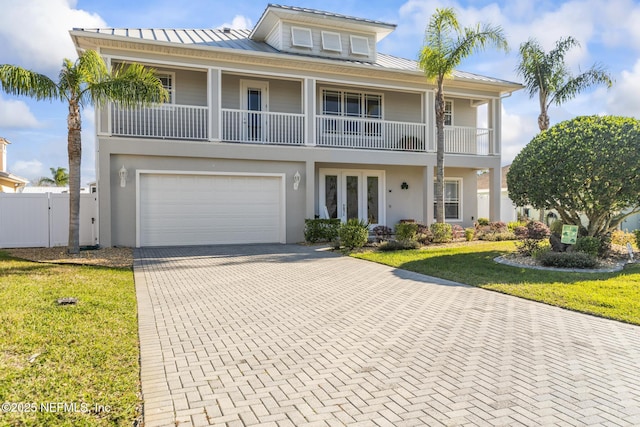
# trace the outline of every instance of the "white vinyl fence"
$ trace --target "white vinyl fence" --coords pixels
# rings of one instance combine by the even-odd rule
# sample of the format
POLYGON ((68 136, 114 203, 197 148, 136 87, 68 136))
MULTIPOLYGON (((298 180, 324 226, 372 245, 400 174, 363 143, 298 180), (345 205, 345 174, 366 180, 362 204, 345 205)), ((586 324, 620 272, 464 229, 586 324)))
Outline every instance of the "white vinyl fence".
MULTIPOLYGON (((69 194, 60 194, 46 193, 42 194, 6 193, 0 193, 0 248, 43 247, 66 246, 68 242, 69 200, 69 194)), ((97 196, 95 193, 80 195, 80 246, 89 246, 97 244, 97 196)))

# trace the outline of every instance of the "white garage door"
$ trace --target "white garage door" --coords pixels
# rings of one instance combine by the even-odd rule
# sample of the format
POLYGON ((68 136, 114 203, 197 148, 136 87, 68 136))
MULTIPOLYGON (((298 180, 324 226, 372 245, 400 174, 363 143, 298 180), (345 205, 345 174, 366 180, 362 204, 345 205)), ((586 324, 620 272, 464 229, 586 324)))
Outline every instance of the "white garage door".
POLYGON ((202 245, 213 244, 261 243, 285 243, 283 175, 204 175, 141 173, 139 183, 138 228, 138 246, 202 245))

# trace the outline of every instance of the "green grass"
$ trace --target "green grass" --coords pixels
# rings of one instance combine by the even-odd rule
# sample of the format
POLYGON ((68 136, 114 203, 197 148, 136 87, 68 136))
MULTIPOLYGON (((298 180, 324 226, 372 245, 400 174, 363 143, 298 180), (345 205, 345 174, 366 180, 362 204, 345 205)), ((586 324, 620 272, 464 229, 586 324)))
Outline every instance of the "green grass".
POLYGON ((573 273, 537 270, 506 266, 492 261, 495 257, 514 251, 515 247, 514 242, 492 242, 467 245, 430 247, 425 249, 393 252, 365 252, 352 255, 355 257, 441 278, 447 279, 573 310, 630 323, 640 325, 640 264, 628 265, 623 271, 615 273, 573 273))
POLYGON ((115 269, 87 266, 41 264, 10 258, 5 252, 0 252, 0 403, 7 402, 29 404, 30 412, 5 412, 0 414, 0 426, 112 426, 116 425, 131 426, 138 415, 139 363, 136 302, 133 275, 131 269, 115 269), (58 306, 56 300, 62 297, 75 297, 79 299, 78 305, 58 306), (76 411, 68 411, 71 404, 76 404, 76 411), (52 405, 58 403, 67 404, 67 408, 52 405), (32 361, 28 360, 35 354, 40 354, 32 361))

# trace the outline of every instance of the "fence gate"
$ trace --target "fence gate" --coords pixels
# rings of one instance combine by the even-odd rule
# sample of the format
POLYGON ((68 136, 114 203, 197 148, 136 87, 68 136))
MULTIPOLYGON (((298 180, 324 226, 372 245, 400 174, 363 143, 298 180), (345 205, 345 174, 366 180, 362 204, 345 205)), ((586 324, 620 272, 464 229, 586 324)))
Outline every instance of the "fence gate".
MULTIPOLYGON (((45 193, 41 194, 7 193, 0 193, 0 248, 41 247, 66 246, 68 242, 69 200, 69 194, 45 193)), ((97 203, 97 195, 93 193, 82 193, 80 197, 80 246, 89 246, 97 244, 97 225, 96 221, 97 203)))

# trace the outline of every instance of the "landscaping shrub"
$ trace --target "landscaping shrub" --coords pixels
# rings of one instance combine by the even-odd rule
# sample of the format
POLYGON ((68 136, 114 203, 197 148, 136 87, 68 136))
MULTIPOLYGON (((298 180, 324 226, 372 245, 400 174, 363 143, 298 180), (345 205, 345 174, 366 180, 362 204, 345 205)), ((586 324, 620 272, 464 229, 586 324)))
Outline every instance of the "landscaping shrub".
POLYGON ((368 237, 368 225, 366 222, 353 218, 339 226, 339 234, 340 242, 347 250, 351 250, 362 247, 367 243, 368 237))
POLYGON ((513 231, 517 239, 524 239, 528 237, 528 230, 526 226, 517 226, 513 231))
POLYGON ((305 241, 312 243, 320 241, 335 241, 338 236, 338 231, 341 223, 340 219, 305 219, 305 232, 304 230, 305 241))
POLYGON ((596 259, 588 254, 583 252, 554 252, 550 251, 540 255, 539 260, 543 266, 562 268, 596 268, 598 264, 596 259))
POLYGON ((465 234, 465 240, 467 241, 471 241, 474 239, 475 233, 475 228, 467 228, 464 230, 465 234))
POLYGON ((453 238, 452 229, 451 224, 441 223, 434 223, 430 225, 430 230, 433 235, 432 241, 435 243, 447 243, 451 242, 453 238))
POLYGON ((489 219, 487 218, 482 217, 477 219, 477 224, 480 226, 485 226, 489 225, 489 219))
POLYGON ((483 234, 481 240, 488 241, 497 241, 516 240, 516 236, 514 233, 507 231, 503 231, 501 232, 489 233, 483 234))
POLYGON ((420 223, 418 223, 418 228, 416 236, 417 241, 422 244, 425 245, 431 243, 433 240, 433 234, 427 225, 420 223))
POLYGON ((516 242, 516 248, 519 255, 524 256, 532 256, 539 251, 542 245, 542 241, 534 239, 525 238, 516 242))
POLYGON ((640 229, 637 229, 633 231, 633 233, 635 237, 636 247, 640 248, 640 229))
POLYGON ((457 224, 451 224, 452 233, 452 237, 454 240, 463 239, 465 236, 465 232, 463 227, 457 224))
POLYGON ((508 222, 507 225, 508 230, 515 233, 515 229, 519 227, 526 227, 527 223, 527 221, 510 221, 512 222, 508 222))
POLYGON ((527 224, 527 238, 537 240, 542 240, 550 236, 550 228, 543 223, 539 221, 532 221, 527 224))
POLYGON ((629 232, 625 232, 621 230, 615 230, 611 235, 611 243, 622 246, 626 246, 627 243, 633 244, 636 242, 636 238, 633 233, 629 232))
POLYGON ((490 222, 488 225, 491 231, 495 233, 500 233, 508 230, 507 224, 501 221, 496 221, 494 222, 490 222))
POLYGON ((593 257, 597 257, 600 251, 601 241, 600 239, 593 237, 585 236, 583 237, 578 237, 574 246, 573 250, 576 252, 580 252, 585 253, 593 257))
POLYGON ((397 224, 395 228, 396 230, 396 239, 400 241, 417 241, 417 233, 419 227, 417 223, 401 223, 403 222, 397 224))
POLYGON ((378 241, 384 240, 388 240, 391 236, 393 234, 393 230, 389 227, 381 225, 374 227, 372 231, 376 237, 378 241))
POLYGON ((392 251, 412 249, 416 249, 420 248, 420 244, 414 240, 405 240, 401 241, 387 241, 382 243, 378 246, 378 250, 383 252, 392 251))

